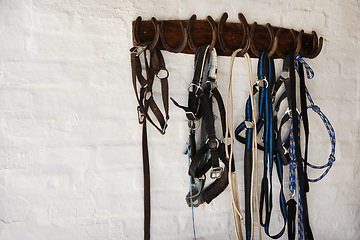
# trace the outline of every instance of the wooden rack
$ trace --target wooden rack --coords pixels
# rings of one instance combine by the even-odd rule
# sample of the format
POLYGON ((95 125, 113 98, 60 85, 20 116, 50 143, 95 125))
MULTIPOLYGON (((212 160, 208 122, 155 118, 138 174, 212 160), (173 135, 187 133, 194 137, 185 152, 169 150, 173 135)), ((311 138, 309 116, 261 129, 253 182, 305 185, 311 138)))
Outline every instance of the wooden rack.
POLYGON ((258 57, 262 51, 268 50, 271 57, 276 58, 282 58, 293 49, 296 56, 299 52, 303 57, 314 58, 320 53, 323 43, 323 37, 318 38, 315 30, 310 34, 295 30, 272 26, 268 23, 265 25, 259 25, 255 22, 249 25, 243 14, 238 13, 239 23, 227 23, 228 14, 224 13, 218 22, 214 21, 212 17, 208 16, 206 20, 196 20, 196 15, 194 15, 188 20, 168 20, 158 21, 154 17, 150 20, 143 22, 140 16, 133 22, 133 42, 134 46, 141 44, 147 44, 149 48, 156 46, 163 50, 178 53, 194 54, 198 46, 209 44, 216 47, 218 55, 223 56, 230 56, 233 51, 240 47, 246 49, 251 57, 258 57))

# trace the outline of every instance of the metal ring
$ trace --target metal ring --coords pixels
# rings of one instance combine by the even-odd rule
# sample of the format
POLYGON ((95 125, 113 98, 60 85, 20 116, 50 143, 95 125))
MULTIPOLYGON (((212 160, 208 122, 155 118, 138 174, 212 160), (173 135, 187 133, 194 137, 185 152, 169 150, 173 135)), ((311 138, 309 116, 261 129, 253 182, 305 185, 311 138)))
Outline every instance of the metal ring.
POLYGON ((198 89, 195 91, 195 95, 197 93, 199 89, 202 89, 201 86, 193 83, 191 83, 188 88, 188 91, 191 92, 190 89, 191 87, 195 87, 198 89))
POLYGON ((205 144, 209 146, 210 149, 218 148, 220 144, 219 140, 216 138, 212 140, 211 140, 208 138, 205 143, 205 144), (211 144, 211 147, 209 143, 211 141, 215 141, 216 142, 216 146, 214 148, 211 144))
POLYGON ((258 86, 267 88, 268 86, 268 82, 266 78, 262 79, 259 79, 254 83, 258 86), (260 83, 261 82, 265 82, 265 86, 260 86, 259 82, 260 83))
POLYGON ((169 71, 166 69, 160 69, 156 74, 156 76, 157 78, 163 80, 161 79, 165 79, 168 78, 169 74, 169 71), (162 71, 165 71, 166 72, 166 76, 164 77, 159 77, 159 73, 162 71))

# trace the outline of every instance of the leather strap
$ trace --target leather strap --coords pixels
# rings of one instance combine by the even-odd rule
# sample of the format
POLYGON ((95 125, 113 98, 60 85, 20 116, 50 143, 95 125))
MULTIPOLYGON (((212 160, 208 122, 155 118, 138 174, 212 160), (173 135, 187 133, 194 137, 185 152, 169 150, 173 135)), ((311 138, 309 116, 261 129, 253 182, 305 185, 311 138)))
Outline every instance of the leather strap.
POLYGON ((156 47, 152 49, 148 50, 146 45, 140 45, 142 46, 137 46, 130 49, 131 55, 132 79, 134 91, 139 105, 137 106, 139 124, 143 124, 142 133, 142 147, 143 169, 144 191, 144 240, 150 240, 151 205, 150 190, 150 169, 147 134, 147 120, 162 134, 164 134, 167 126, 167 121, 169 118, 168 82, 168 74, 163 57, 159 49, 156 47), (161 91, 164 110, 166 114, 162 114, 153 97, 152 88, 155 77, 161 80, 161 91), (146 77, 143 76, 141 63, 140 59, 140 55, 144 55, 146 77), (152 119, 148 113, 149 109, 150 109, 155 117, 158 124, 152 119), (150 51, 150 63, 149 63, 146 55, 146 51, 150 51), (166 76, 159 76, 161 71, 165 72, 166 76), (137 83, 139 83, 140 89, 137 88, 137 83))

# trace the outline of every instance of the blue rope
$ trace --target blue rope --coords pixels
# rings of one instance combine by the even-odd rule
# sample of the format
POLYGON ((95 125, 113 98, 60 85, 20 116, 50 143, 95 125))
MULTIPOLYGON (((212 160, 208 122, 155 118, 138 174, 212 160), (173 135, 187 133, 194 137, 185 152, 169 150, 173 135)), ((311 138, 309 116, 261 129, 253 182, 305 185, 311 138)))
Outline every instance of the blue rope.
MULTIPOLYGON (((316 182, 321 180, 329 171, 332 165, 335 160, 335 132, 331 124, 325 115, 321 111, 319 107, 314 103, 307 88, 305 87, 305 92, 310 105, 306 108, 310 108, 319 115, 323 122, 328 132, 330 138, 331 144, 331 152, 327 163, 321 166, 314 165, 307 162, 308 166, 315 169, 321 169, 326 168, 323 174, 319 177, 315 179, 308 179, 309 182, 316 182)), ((289 190, 291 195, 294 196, 296 187, 295 172, 297 165, 295 154, 295 144, 293 132, 293 124, 294 124, 291 114, 290 117, 291 121, 290 138, 290 159, 289 182, 289 190)), ((301 195, 299 190, 298 193, 298 240, 304 240, 304 228, 302 214, 303 216, 303 208, 301 200, 301 195)), ((300 61, 305 67, 308 80, 314 78, 314 73, 310 66, 302 59, 299 53, 294 60, 294 64, 297 71, 299 73, 299 63, 300 61)), ((300 124, 301 114, 299 114, 297 122, 299 131, 299 142, 300 140, 300 124)), ((299 182, 298 176, 297 181, 299 182)))
MULTIPOLYGON (((192 214, 192 222, 193 232, 194 240, 196 240, 195 222, 194 211, 193 201, 192 188, 197 186, 196 185, 195 183, 192 183, 193 181, 192 177, 190 175, 190 191, 189 189, 190 195, 191 208, 192 214)), ((188 166, 190 167, 191 162, 190 151, 190 136, 186 143, 187 147, 185 153, 188 157, 188 166)))
POLYGON ((298 62, 301 62, 304 66, 306 70, 307 77, 308 79, 312 79, 314 76, 314 72, 311 68, 302 58, 300 54, 298 54, 295 58, 295 60, 294 65, 297 70, 298 70, 298 62))
MULTIPOLYGON (((308 166, 314 169, 322 169, 326 168, 326 169, 322 175, 315 179, 308 179, 309 182, 317 182, 323 179, 329 171, 331 169, 332 165, 335 161, 335 142, 336 144, 335 132, 330 122, 320 109, 314 102, 307 88, 305 86, 305 91, 310 105, 307 107, 310 108, 319 115, 323 122, 326 128, 330 138, 331 146, 331 152, 329 156, 328 161, 326 164, 319 166, 314 165, 310 163, 307 163, 308 166)), ((305 66, 307 73, 307 78, 310 79, 314 77, 314 73, 310 66, 302 59, 300 54, 298 54, 295 59, 295 66, 298 72, 298 62, 300 62, 305 66)))
MULTIPOLYGON (((296 180, 299 182, 298 176, 294 176, 296 175, 295 171, 297 167, 297 164, 295 150, 295 142, 293 129, 294 123, 291 112, 290 114, 289 112, 291 121, 290 138, 290 150, 289 152, 290 156, 290 160, 289 181, 289 190, 291 195, 294 196, 295 194, 296 184, 296 180)), ((298 239, 301 240, 303 239, 303 234, 304 230, 303 221, 302 214, 303 216, 303 210, 300 191, 298 191, 298 239)), ((300 115, 298 115, 297 123, 298 125, 298 138, 300 142, 300 115)))

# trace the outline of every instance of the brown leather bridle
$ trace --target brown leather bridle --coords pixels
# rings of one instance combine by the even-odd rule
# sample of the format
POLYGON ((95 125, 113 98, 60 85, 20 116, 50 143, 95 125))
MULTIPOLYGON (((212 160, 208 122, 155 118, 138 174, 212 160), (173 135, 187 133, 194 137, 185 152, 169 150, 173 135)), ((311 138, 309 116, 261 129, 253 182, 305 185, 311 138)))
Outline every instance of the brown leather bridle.
POLYGON ((150 49, 145 45, 139 45, 130 49, 131 55, 132 80, 136 98, 139 104, 137 108, 139 124, 143 124, 142 137, 143 172, 144 180, 144 240, 150 240, 150 221, 151 217, 150 212, 150 171, 146 122, 149 121, 163 136, 167 127, 167 122, 169 118, 169 105, 168 82, 168 72, 165 66, 164 59, 160 51, 157 47, 150 49), (161 82, 161 91, 164 110, 165 114, 162 113, 155 101, 153 95, 153 84, 156 76, 161 82), (141 54, 144 56, 146 78, 142 73, 142 67, 140 59, 141 54), (155 117, 158 124, 149 116, 149 109, 155 117), (148 62, 148 52, 150 55, 150 62, 148 62), (137 81, 140 85, 140 89, 137 88, 137 81))

